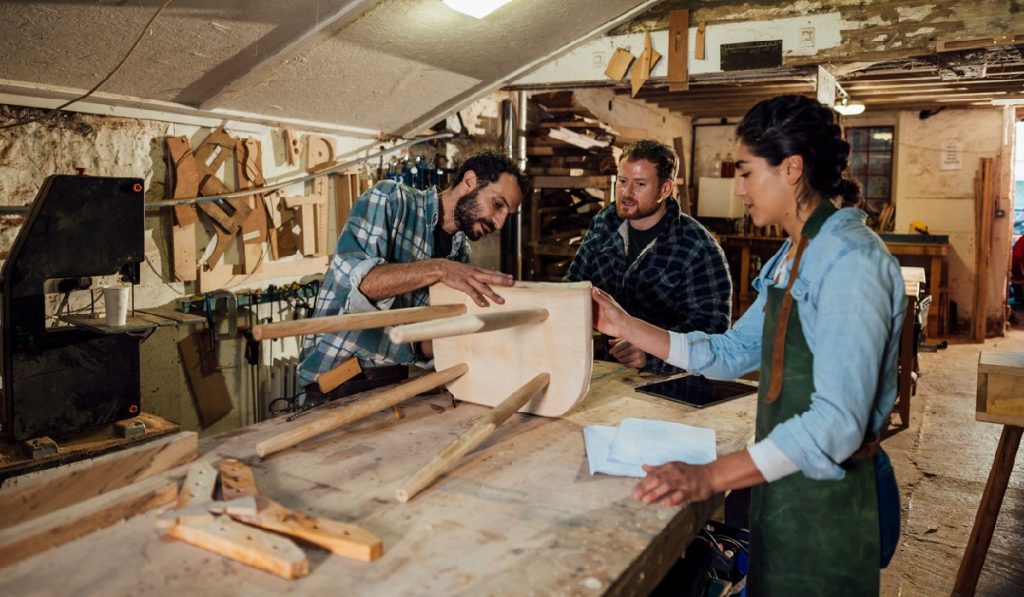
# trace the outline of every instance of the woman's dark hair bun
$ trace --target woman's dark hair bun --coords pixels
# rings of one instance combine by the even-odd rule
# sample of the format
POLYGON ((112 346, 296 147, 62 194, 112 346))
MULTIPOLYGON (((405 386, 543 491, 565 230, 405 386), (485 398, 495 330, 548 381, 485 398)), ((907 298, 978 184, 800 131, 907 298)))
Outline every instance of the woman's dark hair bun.
POLYGON ((756 155, 763 158, 772 166, 778 166, 786 157, 799 154, 804 160, 804 181, 808 188, 825 199, 841 197, 844 206, 858 205, 860 201, 859 184, 842 177, 849 164, 850 145, 842 136, 842 131, 836 122, 832 109, 813 99, 797 95, 784 95, 760 102, 747 113, 737 128, 737 138, 756 155))

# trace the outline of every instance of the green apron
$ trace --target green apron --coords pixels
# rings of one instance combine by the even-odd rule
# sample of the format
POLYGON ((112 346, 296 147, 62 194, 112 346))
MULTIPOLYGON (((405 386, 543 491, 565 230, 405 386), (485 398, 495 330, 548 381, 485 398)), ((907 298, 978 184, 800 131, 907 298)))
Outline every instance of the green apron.
MULTIPOLYGON (((874 462, 871 458, 844 462, 846 474, 843 480, 812 480, 798 472, 771 483, 754 486, 751 497, 751 561, 747 584, 750 596, 835 595, 869 596, 879 594, 879 527, 874 462)), ((761 441, 778 424, 809 409, 814 388, 813 356, 802 333, 796 301, 789 312, 785 343, 781 394, 773 403, 765 399, 770 384, 774 335, 785 289, 769 286, 765 311, 756 430, 756 440, 761 441)), ((826 203, 816 211, 805 225, 803 234, 811 238, 835 209, 826 203)))

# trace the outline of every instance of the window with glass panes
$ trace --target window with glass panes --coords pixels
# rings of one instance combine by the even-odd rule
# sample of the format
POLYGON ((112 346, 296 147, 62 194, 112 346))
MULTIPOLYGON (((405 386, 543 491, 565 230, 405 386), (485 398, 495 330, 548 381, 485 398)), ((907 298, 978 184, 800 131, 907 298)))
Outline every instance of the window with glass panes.
POLYGON ((850 177, 858 181, 861 187, 861 191, 866 201, 866 212, 876 215, 892 200, 892 175, 894 126, 874 126, 872 127, 846 127, 846 137, 851 146, 851 156, 849 170, 850 177))

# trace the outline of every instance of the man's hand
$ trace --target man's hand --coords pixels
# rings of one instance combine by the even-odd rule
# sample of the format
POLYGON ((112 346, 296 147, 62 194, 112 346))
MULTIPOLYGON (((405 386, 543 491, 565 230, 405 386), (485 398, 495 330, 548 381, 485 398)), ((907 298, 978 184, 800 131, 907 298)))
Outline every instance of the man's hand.
POLYGON ((622 332, 629 327, 629 321, 630 317, 612 297, 598 287, 592 287, 593 309, 593 326, 606 335, 618 338, 623 335, 622 332))
POLYGON ((486 269, 469 264, 448 260, 437 260, 441 275, 439 281, 454 289, 462 291, 474 300, 476 304, 482 307, 488 306, 488 298, 499 304, 504 304, 504 299, 491 289, 491 285, 511 287, 515 283, 512 275, 486 269))
POLYGON ((627 341, 617 338, 613 338, 609 340, 610 347, 609 354, 621 363, 629 367, 639 369, 645 366, 647 361, 645 352, 637 348, 627 341))
POLYGON ((644 465, 643 468, 648 476, 634 487, 633 497, 647 505, 659 501, 664 506, 672 506, 684 503, 705 501, 715 494, 712 477, 708 465, 691 465, 680 462, 670 462, 659 466, 644 465))

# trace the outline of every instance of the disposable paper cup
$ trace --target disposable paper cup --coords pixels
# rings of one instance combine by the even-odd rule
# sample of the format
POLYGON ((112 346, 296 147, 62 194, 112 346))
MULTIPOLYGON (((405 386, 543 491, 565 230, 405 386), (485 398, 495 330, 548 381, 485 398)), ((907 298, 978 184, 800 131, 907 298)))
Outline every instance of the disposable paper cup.
POLYGON ((129 287, 125 286, 115 286, 103 288, 106 313, 106 322, 108 326, 115 327, 125 326, 126 322, 129 297, 129 287))

